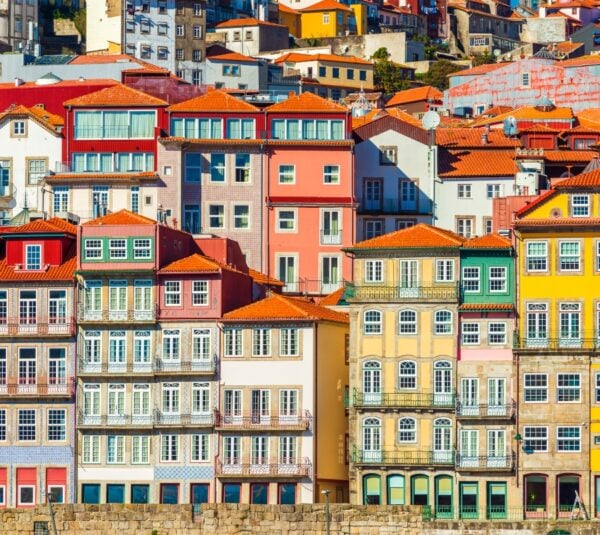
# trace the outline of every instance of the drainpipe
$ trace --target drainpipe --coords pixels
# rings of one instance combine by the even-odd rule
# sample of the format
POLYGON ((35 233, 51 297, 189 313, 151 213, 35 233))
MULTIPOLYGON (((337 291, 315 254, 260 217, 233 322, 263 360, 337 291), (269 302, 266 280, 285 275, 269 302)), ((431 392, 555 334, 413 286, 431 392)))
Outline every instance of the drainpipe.
POLYGON ((318 415, 319 415, 318 376, 317 368, 318 364, 318 360, 317 356, 318 350, 318 322, 315 321, 313 325, 314 331, 313 354, 313 369, 314 377, 313 381, 314 393, 314 411, 312 423, 313 445, 313 503, 316 503, 318 495, 317 477, 318 471, 318 435, 316 427, 319 420, 318 415))

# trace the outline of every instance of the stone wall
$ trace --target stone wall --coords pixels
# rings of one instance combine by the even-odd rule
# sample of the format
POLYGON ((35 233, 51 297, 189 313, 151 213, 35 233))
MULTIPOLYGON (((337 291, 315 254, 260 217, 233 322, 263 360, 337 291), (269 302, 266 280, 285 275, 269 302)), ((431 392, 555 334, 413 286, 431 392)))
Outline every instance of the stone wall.
MULTIPOLYGON (((106 534, 133 535, 235 535, 265 534, 274 535, 323 535, 327 532, 324 505, 264 506, 209 504, 202 506, 200 514, 194 514, 190 505, 114 505, 54 505, 57 533, 63 535, 70 534, 102 535, 106 534)), ((384 535, 388 534, 425 535, 545 535, 551 530, 562 529, 573 535, 592 535, 600 532, 600 521, 564 521, 494 522, 488 523, 473 521, 464 522, 448 521, 423 522, 419 507, 407 506, 355 506, 340 504, 331 504, 331 535, 384 535)), ((0 509, 0 534, 32 534, 35 522, 46 523, 49 535, 53 533, 48 507, 42 506, 33 509, 0 509)))

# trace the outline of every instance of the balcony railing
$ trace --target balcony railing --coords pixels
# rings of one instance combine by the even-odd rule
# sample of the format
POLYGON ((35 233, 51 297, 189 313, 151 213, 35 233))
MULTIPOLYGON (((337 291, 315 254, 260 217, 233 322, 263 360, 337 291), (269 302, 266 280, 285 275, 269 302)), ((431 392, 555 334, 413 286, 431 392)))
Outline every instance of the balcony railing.
POLYGON ((233 430, 256 431, 262 432, 271 430, 292 431, 304 431, 309 429, 313 418, 308 410, 296 416, 278 415, 260 416, 262 415, 242 416, 223 415, 217 410, 215 426, 222 430, 233 430))
POLYGON ((456 414, 458 418, 465 419, 510 419, 514 418, 516 410, 516 403, 513 399, 507 404, 498 405, 482 404, 471 405, 462 403, 460 400, 457 400, 456 407, 456 414))
POLYGON ((346 297, 349 301, 356 302, 360 301, 375 302, 397 301, 404 302, 456 302, 459 294, 457 284, 449 285, 435 285, 406 287, 402 287, 390 285, 356 285, 348 282, 347 287, 346 297))
POLYGON ((320 235, 320 243, 323 245, 338 245, 342 243, 342 231, 335 233, 332 231, 326 232, 321 230, 320 235))
POLYGON ((72 397, 75 392, 75 379, 70 377, 62 379, 56 382, 17 383, 0 383, 0 396, 31 397, 36 397, 40 396, 49 397, 72 397))
POLYGON ((78 367, 80 375, 89 374, 127 374, 131 373, 142 374, 150 374, 154 373, 153 367, 151 362, 108 362, 89 362, 84 359, 79 359, 79 365, 78 367))
POLYGON ((5 318, 0 318, 0 336, 6 336, 10 337, 17 336, 73 336, 75 333, 75 323, 71 317, 61 318, 27 318, 25 321, 18 318, 5 318))
POLYGON ((207 427, 212 427, 214 424, 214 415, 211 413, 165 413, 155 408, 154 415, 154 424, 157 426, 167 426, 180 427, 184 426, 207 427))
POLYGON ((162 358, 155 358, 154 363, 154 372, 157 374, 162 374, 166 375, 171 374, 179 374, 183 373, 209 375, 215 374, 217 360, 216 356, 211 359, 193 360, 166 360, 162 358))
POLYGON ((227 462, 220 460, 217 464, 217 477, 258 477, 303 478, 310 477, 312 469, 312 465, 308 459, 304 459, 297 461, 284 462, 272 461, 266 459, 258 461, 255 463, 242 463, 241 460, 232 459, 227 462))
POLYGON ((157 316, 157 311, 158 307, 156 306, 149 310, 126 310, 122 311, 108 310, 92 310, 86 309, 80 302, 78 310, 78 321, 83 322, 150 322, 155 320, 157 316))
POLYGON ((384 393, 366 393, 353 389, 352 405, 357 409, 367 409, 371 408, 386 409, 406 408, 415 409, 454 410, 456 406, 456 397, 454 393, 432 393, 414 392, 406 393, 402 392, 384 393))
POLYGON ((573 352, 596 351, 600 351, 600 332, 588 331, 570 332, 531 332, 527 333, 515 331, 513 339, 514 349, 524 353, 557 352, 568 353, 573 352))
POLYGON ((289 293, 297 293, 305 295, 307 294, 314 295, 326 295, 335 291, 344 285, 344 281, 321 280, 317 280, 302 278, 296 281, 286 281, 282 291, 289 293))
POLYGON ((457 470, 486 472, 493 471, 513 471, 515 464, 515 452, 507 452, 503 455, 490 454, 481 456, 477 455, 469 455, 457 452, 455 466, 457 470))
POLYGON ((89 415, 79 412, 77 422, 79 427, 96 427, 101 426, 105 428, 142 427, 152 427, 154 423, 154 417, 152 414, 146 415, 89 415))
POLYGON ((455 462, 455 454, 454 450, 435 451, 427 450, 409 450, 405 451, 399 450, 366 450, 354 449, 352 459, 355 464, 366 465, 388 465, 411 466, 453 466, 455 462))

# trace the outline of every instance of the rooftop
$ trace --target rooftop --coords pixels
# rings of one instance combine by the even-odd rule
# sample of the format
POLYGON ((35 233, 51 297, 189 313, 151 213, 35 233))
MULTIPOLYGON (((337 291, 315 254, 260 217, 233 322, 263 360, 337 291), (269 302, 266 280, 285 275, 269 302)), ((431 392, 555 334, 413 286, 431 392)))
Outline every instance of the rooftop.
POLYGON ((458 248, 464 243, 464 239, 458 235, 451 231, 421 223, 416 225, 357 243, 350 250, 386 249, 409 248, 458 248))
POLYGON ((337 10, 345 11, 349 12, 353 12, 353 10, 345 5, 338 2, 334 0, 323 0, 300 10, 302 12, 326 11, 337 10))
POLYGON ((217 111, 228 112, 256 112, 260 111, 258 108, 241 99, 235 97, 221 90, 212 90, 203 95, 169 106, 168 111, 173 112, 213 112, 217 111))
POLYGON ((489 234, 484 236, 468 238, 463 244, 463 248, 470 249, 511 249, 512 247, 510 240, 498 234, 489 234))
POLYGON ((274 63, 299 63, 313 61, 318 61, 337 62, 359 64, 372 66, 374 62, 351 56, 344 56, 332 54, 326 54, 322 53, 316 54, 308 54, 302 53, 290 52, 278 57, 273 60, 274 63))
POLYGON ((64 106, 85 107, 89 106, 98 107, 142 107, 165 106, 169 104, 165 101, 122 84, 116 84, 113 86, 90 93, 65 101, 64 106))
POLYGON ((431 86, 420 87, 397 92, 386 102, 386 107, 398 106, 404 104, 416 102, 433 100, 438 101, 443 100, 443 93, 437 89, 431 86))
POLYGON ((266 108, 266 111, 271 113, 280 112, 304 112, 308 113, 315 112, 341 112, 348 113, 348 110, 345 106, 338 104, 309 92, 304 92, 298 95, 292 94, 284 101, 272 105, 266 108))
POLYGON ((218 23, 215 27, 218 29, 229 28, 245 27, 250 26, 269 26, 276 27, 285 28, 285 26, 278 24, 270 22, 259 20, 255 18, 250 17, 246 18, 232 19, 218 23))
POLYGON ((83 226, 121 225, 156 225, 156 221, 141 215, 137 214, 125 209, 124 209, 117 212, 111 213, 88 222, 84 223, 83 226))
POLYGON ((514 152, 510 150, 503 150, 486 149, 482 150, 442 150, 439 154, 439 176, 444 178, 461 177, 506 177, 513 176, 517 171, 517 167, 514 160, 514 152))

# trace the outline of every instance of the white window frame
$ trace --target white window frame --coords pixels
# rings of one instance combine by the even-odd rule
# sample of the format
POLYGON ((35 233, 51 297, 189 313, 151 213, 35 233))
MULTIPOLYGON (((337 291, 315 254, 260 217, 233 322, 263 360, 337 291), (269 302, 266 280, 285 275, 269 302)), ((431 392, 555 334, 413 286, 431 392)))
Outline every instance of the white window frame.
POLYGON ((487 328, 488 336, 488 345, 506 345, 507 341, 507 322, 498 322, 494 321, 488 323, 488 330, 487 328))
POLYGON ((164 281, 164 302, 165 306, 181 306, 181 281, 164 281))
POLYGON ((559 453, 580 453, 582 448, 582 437, 581 426, 557 426, 556 433, 556 451, 559 453), (577 444, 577 449, 564 449, 564 443, 561 449, 561 441, 569 441, 577 444), (561 431, 568 430, 577 430, 578 436, 576 437, 567 436, 565 437, 561 437, 561 431))
POLYGON ((454 274, 455 264, 454 259, 436 259, 436 282, 454 282, 454 274))
POLYGON ((435 311, 434 316, 434 335, 453 335, 453 312, 449 310, 444 309, 435 311), (450 317, 449 321, 447 320, 442 321, 438 320, 438 313, 449 313, 450 317), (438 327, 445 326, 449 326, 449 330, 439 330, 438 327))
POLYGON ((252 330, 252 357, 270 357, 272 350, 272 329, 269 327, 254 327, 252 330))
POLYGON ((582 403, 582 382, 580 373, 573 373, 563 372, 561 373, 557 373, 556 380, 556 402, 561 404, 570 403, 582 403), (569 384, 561 384, 561 379, 565 379, 565 376, 577 377, 578 381, 578 386, 573 386, 569 384), (567 397, 574 396, 575 399, 560 399, 561 395, 567 397))
POLYGON ((480 345, 481 341, 480 330, 480 322, 461 322, 461 343, 464 345, 480 345))
POLYGON ((366 283, 380 283, 384 282, 384 264, 383 260, 365 260, 365 266, 364 279, 366 283))
POLYGON ((297 231, 297 213, 296 209, 289 208, 284 209, 278 208, 276 214, 277 212, 277 216, 276 233, 292 233, 297 231), (291 223, 291 228, 284 228, 280 225, 283 223, 291 223), (290 218, 282 218, 282 214, 290 214, 294 217, 290 218))
POLYGON ((364 311, 363 316, 363 334, 367 336, 372 335, 381 335, 383 330, 383 315, 381 311, 373 309, 369 309, 364 311), (374 313, 378 315, 379 320, 371 319, 367 319, 367 315, 370 313, 374 313))
POLYGON ((36 485, 18 485, 17 490, 17 506, 23 506, 23 505, 27 506, 36 505, 36 485), (32 502, 25 502, 21 500, 21 489, 32 489, 32 502))
POLYGON ((407 335, 416 335, 418 332, 418 314, 416 310, 410 309, 405 309, 398 312, 398 336, 407 335), (401 318, 404 313, 411 314, 414 319, 409 320, 401 318))
POLYGON ((462 271, 462 281, 463 289, 465 293, 480 293, 481 289, 481 268, 478 266, 463 266, 462 271), (476 281, 476 288, 473 286, 476 281), (468 272, 472 271, 472 273, 468 272))
POLYGON ((526 271, 532 273, 542 273, 548 271, 548 242, 539 240, 529 240, 525 242, 526 254, 525 260, 526 266, 526 271), (544 254, 538 254, 532 255, 530 251, 530 246, 534 245, 542 245, 544 250, 544 254), (540 266, 543 264, 543 267, 532 267, 532 262, 540 263, 540 266))
POLYGON ((549 451, 549 439, 548 426, 523 426, 523 446, 526 451, 536 452, 543 453, 549 451), (538 448, 527 448, 526 444, 528 440, 533 441, 545 441, 545 448, 542 449, 538 448), (545 436, 533 436, 528 438, 527 435, 529 430, 545 430, 545 436))
POLYGON ((293 164, 279 164, 278 171, 278 183, 284 185, 292 184, 290 185, 296 184, 296 166, 293 164), (289 178, 291 173, 291 181, 289 178))
POLYGON ((209 285, 208 280, 192 280, 192 306, 208 306, 209 302, 209 285))
POLYGON ((548 403, 549 397, 549 382, 547 373, 523 373, 523 399, 524 403, 548 403), (545 377, 545 386, 535 385, 527 385, 527 378, 530 376, 545 377), (545 399, 541 399, 527 400, 527 392, 530 391, 531 393, 545 391, 545 399))
POLYGON ((589 194, 572 194, 570 199, 571 217, 589 217, 591 205, 590 200, 591 199, 589 194), (586 202, 579 202, 584 201, 586 202))
POLYGON ((558 243, 558 268, 560 272, 580 272, 582 267, 581 250, 581 242, 577 240, 560 240, 558 243), (562 248, 567 245, 576 245, 577 250, 576 255, 572 254, 563 254, 562 248), (565 264, 572 264, 574 267, 563 267, 563 259, 565 264))
POLYGON ((127 260, 127 238, 110 238, 109 241, 109 258, 112 260, 127 260))
POLYGON ((508 283, 508 268, 505 266, 490 266, 488 269, 488 279, 489 289, 490 293, 507 293, 508 283), (500 289, 493 289, 494 284, 497 284, 501 286, 500 289))

